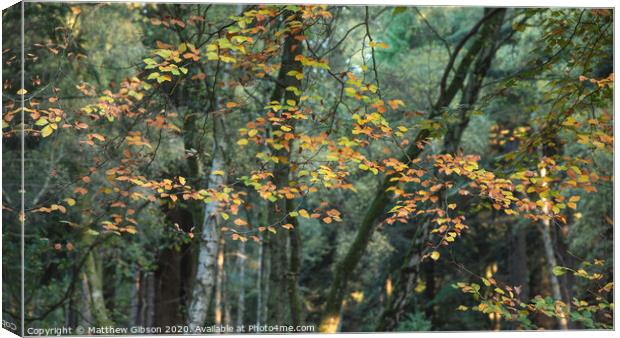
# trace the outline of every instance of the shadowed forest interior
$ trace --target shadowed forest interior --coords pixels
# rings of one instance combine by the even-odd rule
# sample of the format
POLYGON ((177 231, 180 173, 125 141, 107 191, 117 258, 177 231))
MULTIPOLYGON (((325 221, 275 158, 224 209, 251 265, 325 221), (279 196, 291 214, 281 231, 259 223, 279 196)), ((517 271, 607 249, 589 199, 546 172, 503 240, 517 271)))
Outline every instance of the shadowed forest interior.
POLYGON ((287 325, 298 332, 572 329, 613 329, 613 9, 563 8, 401 7, 380 6, 122 3, 24 3, 24 63, 20 38, 22 26, 21 4, 3 11, 2 267, 3 319, 30 328, 73 327, 176 327, 171 333, 204 333, 205 326, 265 326, 265 333, 287 325), (24 263, 25 307, 21 308, 21 259, 24 263), (22 224, 25 256, 21 257, 22 224))

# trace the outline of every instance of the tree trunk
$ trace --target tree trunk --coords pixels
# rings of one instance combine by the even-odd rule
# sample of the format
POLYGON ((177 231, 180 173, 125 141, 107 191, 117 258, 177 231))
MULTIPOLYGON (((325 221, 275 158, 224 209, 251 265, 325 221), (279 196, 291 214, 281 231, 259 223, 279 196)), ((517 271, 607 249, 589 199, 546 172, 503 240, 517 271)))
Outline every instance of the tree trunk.
POLYGON ((82 296, 80 304, 81 314, 81 325, 84 327, 88 327, 94 324, 91 309, 91 300, 89 287, 88 280, 86 273, 82 273, 82 296))
MULTIPOLYGON (((547 274, 551 285, 552 297, 556 300, 563 300, 560 284, 557 276, 552 272, 554 267, 558 265, 555 254, 555 250, 551 234, 551 215, 546 199, 543 198, 543 212, 546 216, 538 226, 540 232, 541 232, 547 266, 547 274)), ((568 330, 568 319, 564 316, 560 316, 558 319, 558 325, 563 330, 568 330)), ((540 172, 541 179, 542 178, 546 177, 546 168, 542 168, 540 172)), ((543 182, 543 187, 547 186, 547 182, 543 182)))
MULTIPOLYGON (((299 326, 301 323, 301 308, 299 299, 297 286, 300 264, 300 246, 299 231, 298 227, 299 225, 296 218, 289 218, 294 227, 289 232, 290 254, 290 264, 288 278, 288 291, 291 316, 291 322, 293 326, 299 326)), ((286 200, 287 212, 292 212, 294 208, 292 200, 286 200)))
POLYGON ((129 327, 136 327, 142 325, 139 322, 140 290, 140 268, 135 265, 133 275, 133 281, 130 295, 131 299, 130 306, 130 310, 129 327))
POLYGON ((183 275, 181 272, 183 254, 177 248, 171 247, 162 249, 157 258, 159 264, 154 275, 156 288, 155 289, 155 315, 157 326, 176 325, 183 323, 181 308, 182 304, 183 275))
POLYGON ((102 280, 100 272, 98 268, 94 252, 89 252, 84 267, 85 271, 84 273, 86 277, 90 299, 91 310, 94 322, 97 326, 109 326, 114 324, 109 317, 104 298, 102 280))
POLYGON ((264 242, 262 234, 259 234, 258 257, 258 261, 256 283, 257 296, 256 317, 256 327, 260 326, 262 321, 263 305, 262 306, 263 298, 262 300, 263 292, 263 288, 262 284, 264 264, 264 242))
MULTIPOLYGON (((542 235, 542 237, 548 269, 547 268, 547 273, 550 281, 552 292, 552 297, 557 300, 563 300, 559 281, 556 275, 552 271, 555 266, 557 266, 557 261, 555 255, 555 251, 551 237, 550 232, 550 223, 548 220, 544 220, 539 228, 542 235)), ((567 318, 563 316, 558 318, 558 324, 562 330, 568 330, 568 322, 567 318)))
MULTIPOLYGON (((218 201, 205 203, 202 228, 199 239, 198 250, 198 258, 196 274, 188 314, 188 324, 192 333, 199 326, 203 325, 206 319, 209 304, 215 281, 215 264, 218 247, 218 226, 222 220, 218 208, 218 201)), ((213 156, 209 178, 209 188, 216 189, 224 184, 226 177, 221 173, 225 171, 225 164, 226 144, 224 138, 224 120, 223 116, 214 116, 214 136, 215 142, 213 156)))
POLYGON ((153 272, 149 272, 146 276, 146 310, 145 327, 151 327, 155 325, 155 276, 153 272))
POLYGON ((271 264, 269 248, 268 246, 264 247, 264 251, 263 253, 264 257, 263 261, 264 263, 263 284, 264 282, 263 304, 261 321, 263 325, 267 323, 268 316, 269 310, 269 304, 268 300, 270 299, 270 284, 271 264))
MULTIPOLYGON (((239 291, 237 304, 236 323, 237 326, 240 326, 244 324, 245 302, 245 275, 246 253, 246 246, 245 242, 241 241, 239 243, 238 267, 239 271, 239 291)), ((260 289, 258 289, 260 295, 260 289)))
MULTIPOLYGON (((299 322, 298 308, 295 304, 297 297, 296 277, 292 279, 286 249, 289 236, 286 229, 279 227, 286 223, 292 223, 292 218, 288 216, 287 200, 283 197, 280 198, 269 206, 269 225, 277 227, 277 233, 269 235, 270 264, 271 268, 270 275, 270 285, 278 290, 284 290, 288 292, 275 292, 269 299, 269 311, 268 316, 270 324, 279 325, 288 325, 294 321, 299 322), (289 302, 285 301, 288 293, 289 302), (288 309, 283 304, 289 304, 288 309)), ((270 101, 285 102, 292 100, 299 105, 299 95, 285 89, 289 87, 301 88, 301 80, 287 74, 292 71, 303 73, 303 67, 297 56, 302 55, 303 44, 294 36, 303 33, 299 28, 289 27, 290 31, 286 34, 282 48, 282 54, 281 67, 278 74, 278 80, 270 101)), ((272 183, 279 189, 289 186, 290 162, 290 150, 286 147, 274 151, 274 155, 280 160, 274 166, 272 183)), ((294 120, 290 119, 288 123, 294 131, 294 120)))
POLYGON ((217 269, 215 291, 215 296, 214 303, 215 301, 214 323, 218 326, 222 324, 223 312, 223 299, 224 277, 225 273, 224 268, 225 250, 225 241, 223 237, 220 237, 218 248, 217 261, 217 269))

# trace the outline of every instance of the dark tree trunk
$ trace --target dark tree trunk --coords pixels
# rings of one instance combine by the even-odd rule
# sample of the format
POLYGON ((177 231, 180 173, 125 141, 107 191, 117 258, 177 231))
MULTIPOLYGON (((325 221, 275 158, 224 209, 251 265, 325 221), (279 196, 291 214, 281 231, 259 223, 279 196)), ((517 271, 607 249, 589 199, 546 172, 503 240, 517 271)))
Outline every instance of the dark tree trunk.
MULTIPOLYGON (((299 308, 297 304, 297 297, 296 277, 292 277, 290 269, 287 248, 287 244, 289 237, 288 231, 280 226, 294 221, 288 216, 287 200, 282 197, 269 206, 269 224, 277 228, 277 233, 268 235, 268 242, 270 258, 270 288, 277 290, 286 290, 286 292, 273 292, 269 298, 268 324, 281 325, 287 325, 299 321, 299 308)), ((295 36, 304 33, 298 28, 290 27, 291 31, 286 34, 282 48, 282 55, 281 66, 278 76, 276 86, 269 101, 285 102, 292 100, 299 104, 299 95, 285 89, 291 86, 301 90, 301 80, 287 74, 292 71, 303 73, 303 67, 301 63, 296 57, 302 55, 303 45, 295 36)), ((290 162, 291 151, 284 148, 273 152, 280 160, 274 166, 272 183, 279 189, 289 186, 290 162)), ((287 122, 294 129, 294 120, 292 119, 287 122)), ((294 250, 293 255, 298 255, 298 251, 294 250)), ((293 13, 283 16, 288 17, 293 13)))

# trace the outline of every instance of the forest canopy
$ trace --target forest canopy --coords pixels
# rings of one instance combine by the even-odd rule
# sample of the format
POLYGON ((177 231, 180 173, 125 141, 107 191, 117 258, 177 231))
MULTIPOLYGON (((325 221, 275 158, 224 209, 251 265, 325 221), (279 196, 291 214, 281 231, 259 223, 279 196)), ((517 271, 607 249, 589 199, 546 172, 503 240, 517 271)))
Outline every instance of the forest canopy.
POLYGON ((3 10, 2 218, 3 320, 27 334, 48 334, 43 329, 60 327, 93 329, 141 328, 169 334, 206 333, 210 327, 232 327, 234 332, 311 332, 576 329, 613 329, 613 9, 566 8, 398 7, 379 6, 122 3, 26 3, 3 10))

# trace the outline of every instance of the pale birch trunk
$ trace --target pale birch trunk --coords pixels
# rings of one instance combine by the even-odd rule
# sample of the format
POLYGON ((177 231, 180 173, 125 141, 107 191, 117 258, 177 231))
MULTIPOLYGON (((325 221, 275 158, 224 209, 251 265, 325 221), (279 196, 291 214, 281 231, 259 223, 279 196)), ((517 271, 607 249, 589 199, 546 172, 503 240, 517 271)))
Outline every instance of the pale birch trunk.
POLYGON ((224 275, 225 274, 224 269, 224 251, 225 243, 224 238, 220 238, 218 247, 217 262, 217 268, 215 294, 215 314, 214 319, 215 325, 221 325, 224 310, 223 305, 223 297, 224 275))
POLYGON ((264 260, 263 235, 259 234, 258 259, 257 273, 256 284, 257 296, 256 319, 256 325, 260 327, 262 316, 262 306, 263 308, 262 302, 263 288, 262 284, 264 260))
MULTIPOLYGON (((213 201, 205 204, 202 228, 199 239, 198 250, 198 258, 197 267, 188 314, 188 325, 193 333, 198 326, 203 325, 206 319, 208 308, 210 302, 215 281, 215 266, 218 248, 218 226, 222 220, 218 208, 218 201, 213 201)), ((221 116, 214 116, 214 135, 216 142, 214 149, 212 162, 208 184, 209 188, 216 189, 224 184, 226 179, 225 170, 225 162, 224 157, 226 153, 226 144, 224 138, 224 118, 221 116)))
MULTIPOLYGON (((239 244, 239 254, 238 258, 239 272, 239 290, 237 306, 236 321, 236 325, 240 326, 244 324, 245 301, 245 272, 246 250, 246 246, 245 242, 240 241, 239 244)), ((258 289, 259 293, 260 295, 260 289, 258 289)))
MULTIPOLYGON (((552 295, 555 300, 563 300, 559 281, 556 275, 552 272, 554 267, 558 265, 551 235, 551 214, 549 208, 548 200, 543 197, 543 214, 546 216, 539 225, 539 229, 541 233, 548 269, 547 273, 550 281, 551 287, 552 295)), ((563 330, 568 330, 568 319, 564 316, 560 316, 558 319, 558 325, 563 330)), ((547 174, 546 168, 542 168, 540 171, 540 176, 544 179, 547 174)), ((548 183, 543 181, 543 187, 547 187, 548 183)))

